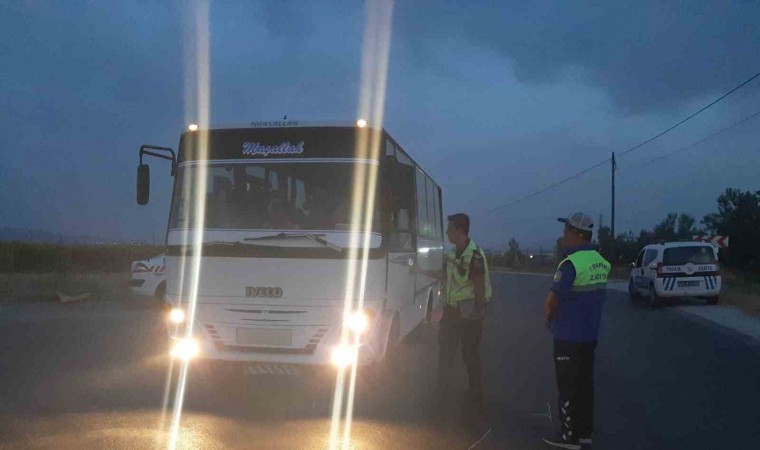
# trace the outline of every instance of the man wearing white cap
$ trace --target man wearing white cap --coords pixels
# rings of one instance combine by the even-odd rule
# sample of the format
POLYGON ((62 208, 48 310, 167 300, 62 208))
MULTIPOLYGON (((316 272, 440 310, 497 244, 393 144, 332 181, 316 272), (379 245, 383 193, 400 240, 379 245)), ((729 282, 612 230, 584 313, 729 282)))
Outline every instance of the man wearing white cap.
POLYGON ((552 447, 574 450, 582 449, 582 444, 590 444, 593 431, 594 373, 594 353, 596 348, 607 281, 611 266, 595 249, 591 242, 593 226, 593 219, 585 213, 576 212, 565 218, 557 219, 565 225, 561 246, 568 256, 560 264, 554 277, 553 285, 545 300, 544 311, 547 324, 554 337, 554 356, 559 398, 559 414, 561 429, 556 437, 543 440, 552 447))

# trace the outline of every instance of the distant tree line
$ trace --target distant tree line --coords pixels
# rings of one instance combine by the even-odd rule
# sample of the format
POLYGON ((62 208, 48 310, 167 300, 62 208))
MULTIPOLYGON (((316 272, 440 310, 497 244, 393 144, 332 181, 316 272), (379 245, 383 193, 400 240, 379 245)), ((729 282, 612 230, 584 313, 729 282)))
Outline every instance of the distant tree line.
MULTIPOLYGON (((614 266, 624 266, 633 261, 644 246, 655 243, 684 240, 692 240, 694 235, 715 235, 728 236, 730 240, 730 248, 721 250, 719 254, 722 264, 741 270, 760 273, 760 191, 752 192, 728 188, 717 199, 717 212, 707 214, 698 224, 696 218, 688 214, 670 213, 650 230, 646 229, 640 230, 638 234, 628 231, 613 237, 609 227, 603 225, 593 235, 599 250, 614 266)), ((555 263, 564 257, 560 244, 562 239, 557 239, 554 251, 555 261, 543 258, 531 261, 529 252, 523 251, 516 239, 512 238, 503 252, 489 252, 489 259, 495 265, 510 267, 555 263)))
POLYGON ((696 219, 688 214, 671 213, 651 230, 641 230, 637 235, 629 231, 612 237, 609 227, 600 227, 596 239, 601 253, 614 264, 619 265, 633 262, 643 246, 659 242, 683 240, 691 240, 695 234, 712 234, 730 237, 730 249, 720 251, 721 263, 743 270, 760 271, 760 191, 752 192, 729 188, 717 198, 718 211, 707 215, 701 220, 701 227, 697 226, 696 219))

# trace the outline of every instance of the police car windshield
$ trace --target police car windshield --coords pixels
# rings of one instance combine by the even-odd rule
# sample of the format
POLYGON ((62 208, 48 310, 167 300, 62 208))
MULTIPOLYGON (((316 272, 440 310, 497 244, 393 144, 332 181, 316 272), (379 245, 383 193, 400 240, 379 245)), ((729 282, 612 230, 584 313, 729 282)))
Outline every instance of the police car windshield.
POLYGON ((689 263, 698 264, 713 264, 716 262, 713 248, 708 246, 686 246, 682 247, 674 247, 665 249, 663 257, 663 264, 666 266, 671 266, 684 265, 689 263))
MULTIPOLYGON (((301 162, 297 163, 269 163, 211 164, 206 166, 205 229, 264 230, 350 230, 352 219, 351 208, 355 164, 338 162, 333 163, 301 162)), ((170 223, 170 229, 192 228, 199 205, 192 196, 192 187, 203 173, 200 165, 182 166, 176 174, 179 178, 175 186, 170 223)), ((379 214, 374 214, 372 231, 379 231, 379 214)))

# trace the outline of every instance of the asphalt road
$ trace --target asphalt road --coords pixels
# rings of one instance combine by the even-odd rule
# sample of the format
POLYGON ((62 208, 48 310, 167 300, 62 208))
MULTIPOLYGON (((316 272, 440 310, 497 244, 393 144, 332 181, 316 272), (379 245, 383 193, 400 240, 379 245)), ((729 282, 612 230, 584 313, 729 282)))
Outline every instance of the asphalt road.
MULTIPOLYGON (((93 448, 164 448, 171 412, 161 414, 168 369, 162 317, 156 304, 147 301, 133 304, 110 302, 70 305, 33 304, 0 306, 0 448, 88 449, 93 448)), ((597 352, 596 449, 760 449, 760 344, 667 307, 652 310, 630 304, 625 293, 610 290, 607 297, 602 336, 597 352)), ((351 448, 448 449, 539 449, 545 448, 539 439, 551 430, 548 407, 555 411, 555 390, 550 337, 541 319, 541 303, 551 280, 543 276, 493 274, 495 297, 483 344, 487 410, 484 417, 463 407, 464 369, 458 375, 459 390, 443 397, 434 390, 436 350, 435 325, 422 325, 399 349, 389 375, 378 380, 360 377, 351 437, 351 448)), ((331 383, 310 378, 233 378, 215 384, 191 367, 177 448, 326 448, 330 426, 331 383)))

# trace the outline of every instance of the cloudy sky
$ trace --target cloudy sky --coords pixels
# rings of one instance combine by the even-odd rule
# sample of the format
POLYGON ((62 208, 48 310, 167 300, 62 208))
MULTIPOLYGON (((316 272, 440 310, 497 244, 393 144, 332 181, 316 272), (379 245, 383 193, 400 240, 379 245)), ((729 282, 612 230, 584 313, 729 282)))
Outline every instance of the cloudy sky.
MULTIPOLYGON (((504 246, 512 235, 527 247, 551 246, 560 229, 554 218, 578 209, 610 221, 610 170, 607 164, 544 194, 498 210, 491 209, 520 198, 634 146, 704 106, 760 70, 760 0, 621 1, 402 1, 395 4, 384 126, 443 186, 446 212, 470 212, 475 239, 488 247, 504 246)), ((152 199, 149 207, 137 207, 134 191, 137 150, 142 143, 174 146, 187 121, 184 58, 188 51, 188 3, 177 1, 5 1, 0 8, 0 84, 0 128, 2 159, 0 166, 0 226, 149 240, 165 231, 170 191, 169 168, 154 162, 152 199)), ((262 119, 353 120, 357 114, 365 4, 349 0, 332 2, 210 2, 211 123, 236 123, 262 119)), ((716 196, 727 187, 760 191, 760 116, 697 146, 656 162, 649 161, 687 145, 760 110, 760 78, 676 130, 619 159, 617 231, 649 228, 669 212, 685 212, 700 217, 714 209, 716 196)))

